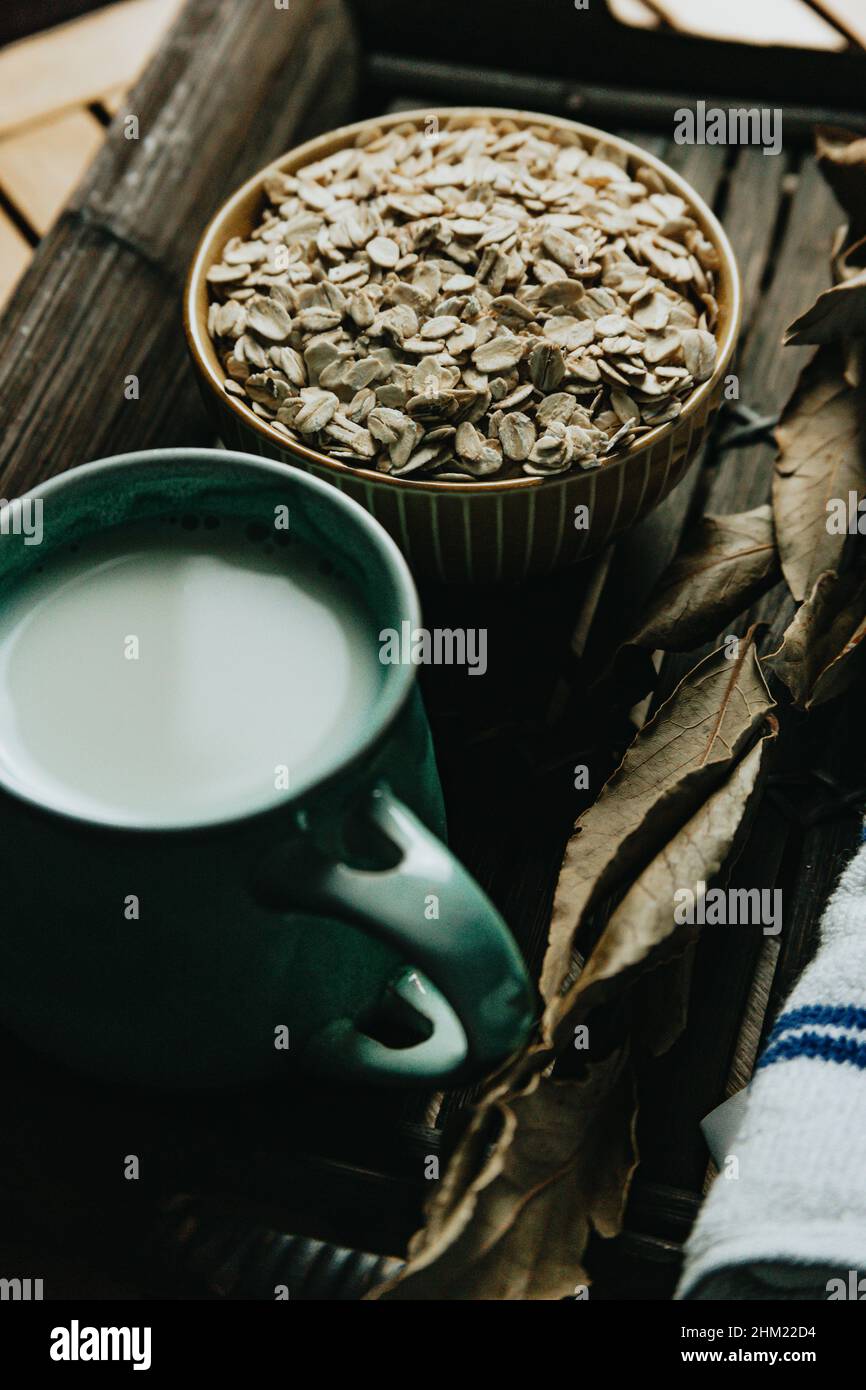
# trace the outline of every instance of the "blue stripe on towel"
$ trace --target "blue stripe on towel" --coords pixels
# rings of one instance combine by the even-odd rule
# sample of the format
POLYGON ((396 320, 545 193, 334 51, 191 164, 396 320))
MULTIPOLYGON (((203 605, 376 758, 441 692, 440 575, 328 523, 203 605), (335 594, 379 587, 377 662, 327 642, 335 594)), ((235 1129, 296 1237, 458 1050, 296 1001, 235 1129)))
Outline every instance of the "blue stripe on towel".
POLYGON ((851 1063, 857 1068, 866 1070, 866 1043, 850 1037, 833 1037, 813 1032, 806 1031, 780 1040, 770 1045, 757 1063, 756 1070, 778 1062, 804 1057, 840 1063, 851 1063))
POLYGON ((773 1044, 780 1034, 803 1024, 829 1025, 848 1029, 852 1031, 866 1031, 866 1008, 850 1005, 830 1005, 814 1004, 800 1007, 780 1015, 772 1029, 768 1041, 768 1046, 773 1044))

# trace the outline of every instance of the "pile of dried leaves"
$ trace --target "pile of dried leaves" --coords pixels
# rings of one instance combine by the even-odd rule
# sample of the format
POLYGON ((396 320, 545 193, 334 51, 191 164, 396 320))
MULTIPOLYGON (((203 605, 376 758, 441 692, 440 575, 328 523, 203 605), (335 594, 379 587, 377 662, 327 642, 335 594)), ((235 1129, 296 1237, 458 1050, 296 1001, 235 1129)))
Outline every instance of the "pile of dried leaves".
POLYGON ((662 579, 629 644, 652 651, 689 651, 715 638, 781 578, 797 606, 778 650, 759 657, 757 628, 699 661, 636 736, 620 766, 576 824, 561 867, 540 984, 545 1010, 534 1040, 485 1089, 428 1206, 426 1226, 413 1238, 404 1274, 373 1296, 392 1298, 556 1299, 589 1282, 581 1261, 591 1232, 617 1234, 637 1161, 634 1055, 639 1047, 661 1053, 674 1042, 684 1023, 688 970, 677 970, 677 958, 687 959, 696 928, 675 925, 672 898, 676 888, 718 878, 734 856, 777 724, 765 674, 778 678, 803 709, 819 704, 847 689, 859 672, 866 621, 866 564, 852 553, 852 534, 827 523, 840 498, 846 509, 866 496, 866 428, 862 369, 866 347, 866 140, 829 128, 818 133, 817 160, 849 218, 833 249, 834 286, 791 326, 785 342, 819 344, 779 422, 771 504, 731 516, 707 516, 662 579), (582 1054, 574 1051, 582 1026, 604 1006, 627 1001, 638 979, 655 1003, 640 1019, 626 1007, 620 1036, 582 1054), (575 1078, 573 1060, 588 1058, 575 1078))

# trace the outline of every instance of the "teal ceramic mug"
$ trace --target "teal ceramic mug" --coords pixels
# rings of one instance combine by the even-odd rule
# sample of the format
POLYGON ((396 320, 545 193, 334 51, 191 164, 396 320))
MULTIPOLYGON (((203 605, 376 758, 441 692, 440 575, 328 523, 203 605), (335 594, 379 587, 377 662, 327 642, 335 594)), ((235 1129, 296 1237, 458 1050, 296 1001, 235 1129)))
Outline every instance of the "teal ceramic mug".
MULTIPOLYGON (((0 933, 0 1021, 35 1046, 69 1064, 104 1077, 178 1087, 233 1083, 283 1074, 296 1066, 370 1082, 446 1082, 481 1074, 497 1066, 523 1042, 534 1018, 534 997, 517 947, 491 902, 445 846, 442 798, 414 666, 388 665, 358 744, 337 759, 327 756, 278 802, 223 822, 162 827, 109 823, 53 805, 0 773, 3 903, 0 933), (121 908, 131 893, 141 904, 139 920, 127 921, 121 908)), ((32 505, 41 498, 43 539, 29 547, 13 534, 0 536, 0 606, 51 553, 128 522, 147 523, 183 511, 236 518, 288 507, 293 534, 320 549, 364 598, 375 630, 420 624, 418 600, 407 566, 392 540, 360 506, 306 473, 234 452, 174 449, 112 458, 73 469, 26 494, 32 505)))

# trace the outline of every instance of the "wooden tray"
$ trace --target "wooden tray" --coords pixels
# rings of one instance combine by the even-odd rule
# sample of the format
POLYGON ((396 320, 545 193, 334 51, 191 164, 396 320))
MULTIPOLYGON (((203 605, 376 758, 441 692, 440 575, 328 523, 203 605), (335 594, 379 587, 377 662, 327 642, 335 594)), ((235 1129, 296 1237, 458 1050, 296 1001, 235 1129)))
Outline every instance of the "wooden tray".
MULTIPOLYGON (((51 1296, 267 1297, 278 1271, 290 1270, 292 1297, 356 1298, 389 1267, 371 1256, 399 1258, 422 1213, 425 1156, 447 1151, 470 1096, 347 1092, 336 1088, 258 1088, 189 1100, 93 1085, 39 1059, 10 1037, 1 1038, 0 1054, 7 1118, 0 1144, 1 1255, 37 1257, 51 1296), (141 1181, 121 1181, 122 1156, 133 1151, 141 1158, 141 1181)), ((0 326, 1 495, 9 497, 59 468, 123 449, 213 442, 195 388, 175 314, 187 254, 210 209, 252 169, 305 135, 378 108, 422 105, 432 94, 422 86, 382 87, 386 66, 370 53, 359 92, 346 77, 360 68, 342 5, 295 0, 279 47, 265 18, 250 19, 245 0, 191 1, 130 99, 153 135, 150 154, 112 129, 97 164, 40 247, 0 326), (197 160, 186 173, 166 135, 183 129, 197 160), (135 406, 122 401, 121 373, 137 372, 146 386, 135 406), (218 73, 224 126, 214 134, 210 93, 218 73), (249 93, 248 72, 260 71, 262 86, 249 93)), ((484 683, 448 667, 425 670, 424 685, 443 773, 453 846, 500 907, 537 973, 561 853, 581 801, 573 786, 574 764, 589 763, 594 787, 613 769, 631 731, 627 708, 600 708, 588 692, 589 677, 701 511, 736 512, 767 500, 773 448, 765 426, 789 394, 805 354, 778 347, 783 329, 826 283, 831 236, 841 217, 809 154, 797 148, 769 160, 753 149, 685 148, 633 124, 621 132, 666 159, 697 187, 722 219, 743 270, 746 309, 737 364, 743 408, 718 429, 697 466, 658 511, 590 567, 500 594, 428 589, 421 595, 430 625, 487 627, 493 662, 484 683)), ((674 1287, 681 1251, 710 1172, 698 1120, 748 1079, 767 1023, 813 948, 817 918, 843 860, 856 841, 864 770, 854 764, 856 693, 806 720, 787 739, 732 881, 783 889, 787 924, 781 938, 705 932, 696 953, 687 1030, 670 1052, 641 1075, 640 1161, 622 1237, 593 1244, 589 1258, 596 1298, 667 1298, 674 1287)), ((781 587, 765 597, 737 630, 759 617, 779 632, 791 613, 781 587)), ((663 698, 698 654, 664 660, 656 699, 663 698)))

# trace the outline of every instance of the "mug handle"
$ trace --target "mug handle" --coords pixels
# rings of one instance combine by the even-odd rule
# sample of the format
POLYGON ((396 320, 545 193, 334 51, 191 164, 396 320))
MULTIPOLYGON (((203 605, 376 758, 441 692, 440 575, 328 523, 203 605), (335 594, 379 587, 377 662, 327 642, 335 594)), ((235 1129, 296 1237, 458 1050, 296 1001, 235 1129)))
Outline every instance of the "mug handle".
POLYGON ((389 789, 381 785, 372 792, 368 815, 402 855, 398 865, 382 870, 359 869, 315 855, 293 863, 290 883, 273 860, 256 896, 274 908, 307 910, 349 921, 386 943, 411 965, 392 989, 428 1020, 432 1033, 424 1041, 404 1048, 390 1047, 362 1033, 351 1019, 337 1019, 315 1034, 304 1048, 304 1058, 358 1080, 431 1082, 466 1074, 480 1075, 492 1069, 520 1047, 536 1017, 534 994, 521 955, 505 923, 484 893, 451 853, 389 789), (438 897, 438 919, 428 920, 423 910, 429 894, 438 897))

